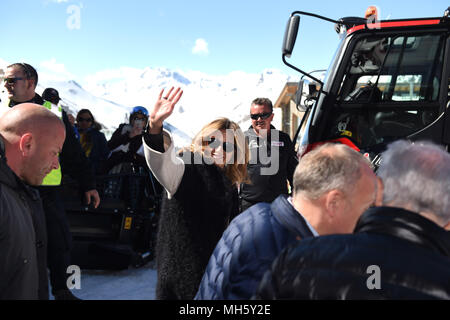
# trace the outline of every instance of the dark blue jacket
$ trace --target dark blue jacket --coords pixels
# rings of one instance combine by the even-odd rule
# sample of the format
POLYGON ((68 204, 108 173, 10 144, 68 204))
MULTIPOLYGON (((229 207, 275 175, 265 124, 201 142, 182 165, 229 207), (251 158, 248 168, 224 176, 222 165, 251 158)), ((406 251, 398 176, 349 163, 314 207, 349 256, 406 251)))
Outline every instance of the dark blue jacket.
POLYGON ((250 299, 256 290, 259 283, 266 270, 270 267, 272 262, 285 247, 301 239, 313 236, 305 221, 289 202, 285 195, 280 195, 272 204, 266 203, 258 203, 236 217, 223 234, 210 259, 196 296, 197 300, 225 300, 250 299))
MULTIPOLYGON (((86 131, 88 138, 92 143, 92 149, 90 154, 88 158, 90 160, 96 174, 101 174, 103 169, 104 163, 108 158, 110 151, 107 144, 107 141, 104 134, 98 130, 94 128, 90 128, 86 131)), ((79 133, 83 133, 83 131, 79 129, 78 130, 79 133)))
POLYGON ((378 207, 367 210, 361 217, 352 235, 330 235, 306 240, 283 251, 265 275, 254 298, 265 300, 272 299, 328 300, 359 299, 421 299, 450 299, 450 233, 419 214, 399 208, 387 207, 378 207))

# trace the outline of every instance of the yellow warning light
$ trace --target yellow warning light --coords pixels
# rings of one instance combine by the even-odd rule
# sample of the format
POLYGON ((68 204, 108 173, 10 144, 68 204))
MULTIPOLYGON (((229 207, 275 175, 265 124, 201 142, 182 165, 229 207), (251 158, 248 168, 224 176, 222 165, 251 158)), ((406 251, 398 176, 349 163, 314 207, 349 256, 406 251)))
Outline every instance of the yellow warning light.
POLYGON ((351 131, 344 130, 341 132, 341 136, 345 136, 352 137, 352 135, 353 135, 351 131))
POLYGON ((132 226, 132 217, 126 217, 125 220, 124 229, 126 230, 130 230, 132 226))
POLYGON ((365 14, 365 18, 367 19, 372 16, 374 16, 375 20, 378 20, 378 11, 376 6, 369 6, 366 11, 365 14))

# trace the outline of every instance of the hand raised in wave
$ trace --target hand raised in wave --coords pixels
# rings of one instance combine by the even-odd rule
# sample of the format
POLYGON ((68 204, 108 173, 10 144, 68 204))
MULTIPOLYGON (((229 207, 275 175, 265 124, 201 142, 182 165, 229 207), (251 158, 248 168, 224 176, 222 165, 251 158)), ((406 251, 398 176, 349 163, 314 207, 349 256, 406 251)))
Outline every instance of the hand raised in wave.
POLYGON ((184 91, 178 88, 173 92, 174 88, 173 86, 163 98, 164 89, 162 89, 156 102, 153 109, 150 113, 149 118, 149 132, 152 134, 156 134, 160 133, 163 123, 172 113, 176 104, 180 99, 184 91))

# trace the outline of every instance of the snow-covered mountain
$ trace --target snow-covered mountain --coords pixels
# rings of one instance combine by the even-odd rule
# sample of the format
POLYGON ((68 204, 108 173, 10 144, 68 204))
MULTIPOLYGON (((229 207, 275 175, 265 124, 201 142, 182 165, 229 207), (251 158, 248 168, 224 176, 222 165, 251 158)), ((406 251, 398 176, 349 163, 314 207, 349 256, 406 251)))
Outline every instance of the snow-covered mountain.
MULTIPOLYGON (((74 113, 83 108, 87 108, 91 110, 98 121, 106 127, 106 135, 111 134, 119 124, 125 122, 131 109, 135 106, 140 105, 150 109, 153 105, 161 89, 180 86, 184 93, 173 114, 168 120, 177 146, 186 145, 204 124, 219 117, 227 117, 234 121, 238 122, 244 131, 250 124, 249 109, 252 100, 257 97, 269 97, 274 104, 286 82, 299 80, 285 75, 279 70, 265 70, 259 74, 250 74, 238 71, 225 75, 220 76, 210 75, 196 71, 188 71, 172 70, 164 68, 151 68, 139 69, 123 67, 118 69, 101 71, 87 77, 82 84, 37 69, 40 77, 37 92, 41 93, 46 87, 52 87, 58 90, 62 99, 62 104, 67 106, 69 110, 74 113)), ((5 67, 4 63, 0 60, 0 68, 5 67)))
POLYGON ((140 105, 151 108, 161 89, 181 86, 185 92, 170 120, 173 125, 191 136, 198 132, 204 124, 216 118, 225 116, 241 124, 244 128, 250 125, 249 115, 249 108, 252 100, 257 97, 269 97, 274 103, 287 81, 293 81, 289 77, 276 70, 266 70, 259 74, 249 74, 237 71, 224 76, 216 76, 194 71, 183 72, 160 68, 146 68, 142 70, 127 68, 100 72, 88 77, 85 84, 85 89, 98 97, 130 107, 140 105))

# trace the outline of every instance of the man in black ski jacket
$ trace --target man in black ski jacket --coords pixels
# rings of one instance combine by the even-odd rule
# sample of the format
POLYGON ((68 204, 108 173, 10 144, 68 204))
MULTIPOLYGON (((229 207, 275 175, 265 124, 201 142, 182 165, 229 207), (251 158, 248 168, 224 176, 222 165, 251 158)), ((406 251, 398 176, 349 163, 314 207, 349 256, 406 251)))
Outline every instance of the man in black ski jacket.
POLYGON ((245 210, 251 206, 259 202, 264 202, 271 203, 281 194, 287 195, 289 192, 287 182, 293 187, 293 175, 298 162, 291 139, 286 133, 275 129, 271 124, 274 116, 272 102, 266 98, 258 98, 253 101, 250 110, 250 116, 252 120, 252 125, 245 133, 248 142, 250 154, 250 158, 248 166, 248 172, 251 183, 241 185, 240 197, 241 201, 241 211, 245 210))

